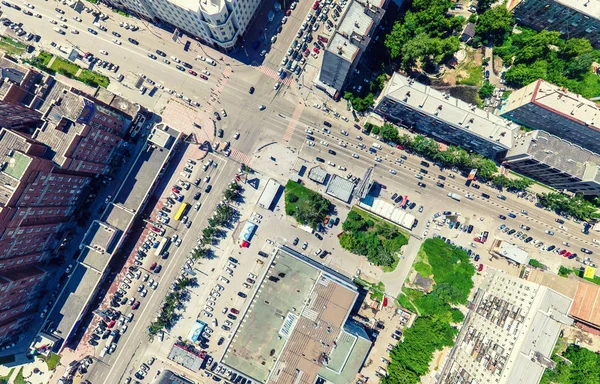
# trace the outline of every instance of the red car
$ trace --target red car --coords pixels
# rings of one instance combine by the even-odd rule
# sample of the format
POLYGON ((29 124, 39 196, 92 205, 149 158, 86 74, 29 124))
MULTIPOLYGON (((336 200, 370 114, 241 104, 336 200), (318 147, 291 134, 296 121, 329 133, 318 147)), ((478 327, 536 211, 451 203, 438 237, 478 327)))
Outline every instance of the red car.
POLYGON ((480 273, 483 269, 483 264, 479 264, 478 269, 478 270, 480 273))
POLYGON ((573 254, 572 253, 567 251, 564 255, 564 257, 569 257, 573 254))
POLYGON ((88 56, 92 54, 90 52, 86 52, 84 55, 84 58, 88 57, 88 56))
POLYGON ((483 240, 479 237, 475 237, 473 240, 476 242, 483 243, 483 240))
POLYGON ((341 235, 345 232, 341 232, 338 234, 337 235, 338 238, 342 236, 341 235))
POLYGON ((140 301, 137 301, 133 304, 132 309, 134 310, 138 309, 140 305, 140 301))
POLYGON ((388 303, 388 301, 387 297, 384 297, 383 302, 383 306, 386 307, 387 307, 388 303))
POLYGON ((564 249, 560 251, 559 253, 560 255, 564 255, 568 252, 564 249))
POLYGON ((115 320, 112 320, 108 323, 107 328, 113 328, 115 324, 115 320))
POLYGON ((286 16, 290 16, 291 14, 291 10, 287 10, 286 12, 286 16))
POLYGON ((313 10, 316 10, 319 6, 319 1, 316 1, 313 6, 313 10))
POLYGON ((404 147, 401 145, 397 145, 396 148, 399 149, 404 150, 404 147))
POLYGON ((308 49, 304 51, 303 54, 305 57, 309 55, 310 53, 310 52, 308 49))
POLYGON ((202 74, 200 74, 199 77, 205 80, 208 80, 208 77, 202 74))
POLYGON ((150 267, 150 270, 154 270, 156 268, 157 264, 156 262, 153 262, 150 267))
POLYGON ((315 48, 314 46, 313 51, 318 54, 320 53, 320 50, 316 47, 315 48))
POLYGON ((230 312, 234 314, 239 314, 239 311, 237 309, 233 308, 232 309, 231 307, 230 312))
POLYGON ((180 192, 180 190, 174 187, 172 188, 172 192, 179 194, 180 192))
POLYGON ((188 70, 189 73, 194 76, 197 76, 197 72, 196 72, 192 70, 188 70))

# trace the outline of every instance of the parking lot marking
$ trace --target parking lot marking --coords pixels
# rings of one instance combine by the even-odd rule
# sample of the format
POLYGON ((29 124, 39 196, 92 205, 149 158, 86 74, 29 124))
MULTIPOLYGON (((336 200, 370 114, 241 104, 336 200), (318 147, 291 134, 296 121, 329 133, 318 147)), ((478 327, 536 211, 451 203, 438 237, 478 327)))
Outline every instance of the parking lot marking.
POLYGON ((231 153, 229 157, 235 161, 249 165, 252 158, 252 155, 248 155, 242 152, 235 148, 231 148, 231 153))
POLYGON ((305 106, 304 103, 299 103, 294 111, 294 112, 292 116, 288 125, 288 127, 282 139, 283 142, 289 142, 294 132, 296 126, 305 106))

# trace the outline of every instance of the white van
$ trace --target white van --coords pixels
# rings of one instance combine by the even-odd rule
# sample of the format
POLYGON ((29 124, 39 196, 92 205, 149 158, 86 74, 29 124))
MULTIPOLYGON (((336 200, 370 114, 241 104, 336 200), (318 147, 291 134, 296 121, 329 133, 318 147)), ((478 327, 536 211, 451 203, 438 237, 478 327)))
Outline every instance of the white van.
POLYGON ((373 147, 380 150, 382 149, 382 146, 381 145, 377 143, 373 143, 372 146, 373 147))
POLYGON ((216 66, 216 62, 212 59, 210 58, 206 58, 205 62, 206 61, 209 64, 213 66, 216 66))
POLYGON ((180 63, 181 61, 181 60, 174 56, 169 57, 172 58, 170 59, 177 63, 180 63))

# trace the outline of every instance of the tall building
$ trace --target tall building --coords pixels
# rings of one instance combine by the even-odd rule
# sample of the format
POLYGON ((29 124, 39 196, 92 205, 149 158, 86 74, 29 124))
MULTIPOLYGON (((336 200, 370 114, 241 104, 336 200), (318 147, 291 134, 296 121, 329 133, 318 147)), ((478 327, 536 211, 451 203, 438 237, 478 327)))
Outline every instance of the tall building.
POLYGON ((446 143, 459 146, 463 148, 483 155, 492 159, 502 159, 512 146, 514 137, 519 127, 506 120, 478 108, 474 105, 469 104, 395 72, 380 97, 375 109, 384 119, 418 130, 446 143))
POLYGON ((520 124, 534 129, 543 130, 577 145, 600 154, 600 110, 595 103, 569 91, 540 79, 512 93, 503 107, 501 116, 520 124))
POLYGON ((159 20, 170 24, 179 29, 197 37, 208 44, 227 50, 233 49, 239 37, 243 35, 248 27, 260 3, 260 0, 105 0, 111 5, 131 12, 136 15, 151 20, 159 20))
POLYGON ((326 48, 323 55, 319 73, 314 81, 316 87, 324 91, 333 97, 344 88, 354 71, 362 56, 367 50, 379 23, 383 17, 386 0, 378 2, 364 2, 356 0, 347 3, 343 8, 337 5, 336 10, 341 11, 341 16, 331 33, 323 31, 321 36, 328 40, 326 48))
POLYGON ((503 162, 506 167, 543 183, 558 190, 565 190, 586 195, 600 195, 600 155, 543 131, 538 130, 518 136, 503 162))
POLYGON ((508 7, 513 13, 517 22, 524 25, 538 30, 542 30, 546 29, 560 32, 564 38, 587 38, 593 46, 600 47, 600 0, 513 0, 508 3, 508 7))

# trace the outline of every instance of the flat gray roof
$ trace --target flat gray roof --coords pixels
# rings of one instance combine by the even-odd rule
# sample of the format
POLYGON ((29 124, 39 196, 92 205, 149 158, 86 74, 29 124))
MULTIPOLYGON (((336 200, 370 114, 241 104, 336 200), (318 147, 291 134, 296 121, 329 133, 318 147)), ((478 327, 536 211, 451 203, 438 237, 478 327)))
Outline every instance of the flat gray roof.
POLYGON ((387 98, 410 107, 416 111, 433 116, 437 119, 484 138, 489 141, 493 141, 508 148, 512 147, 513 137, 520 128, 520 126, 502 118, 478 108, 474 105, 462 101, 398 73, 394 73, 382 95, 387 98))
POLYGON ((343 15, 343 19, 338 28, 338 32, 349 37, 355 34, 362 36, 367 35, 374 22, 372 18, 365 12, 365 8, 360 4, 354 1, 351 1, 345 15, 343 15))
POLYGON ((338 33, 335 33, 331 39, 329 44, 326 49, 330 53, 343 58, 348 61, 353 62, 359 50, 359 47, 355 45, 345 37, 338 33))
POLYGON ((522 151, 526 148, 528 153, 536 160, 551 167, 558 169, 585 181, 594 180, 600 183, 600 155, 544 131, 536 130, 518 137, 515 142, 513 149, 509 150, 507 157, 511 157, 511 152, 518 153, 522 151))
POLYGON ((168 355, 168 359, 182 366, 195 372, 197 372, 200 370, 203 360, 196 354, 190 351, 184 349, 180 346, 176 344, 172 348, 168 355))
POLYGON ((102 253, 95 250, 85 245, 82 250, 79 258, 79 262, 94 269, 99 272, 103 272, 108 264, 112 255, 111 253, 106 252, 102 253))
POLYGON ((328 175, 326 171, 319 166, 314 166, 309 172, 308 178, 316 182, 323 184, 325 181, 328 175))
POLYGON ((354 183, 344 178, 337 175, 334 175, 332 179, 327 186, 326 193, 339 199, 347 203, 350 202, 355 186, 354 183))
POLYGON ((47 318, 47 323, 53 323, 56 330, 53 334, 65 340, 69 337, 69 333, 75 324, 80 318, 82 311, 90 299, 95 290, 97 285, 101 278, 101 274, 92 269, 81 264, 77 264, 74 269, 61 294, 58 298, 53 310, 47 318))

